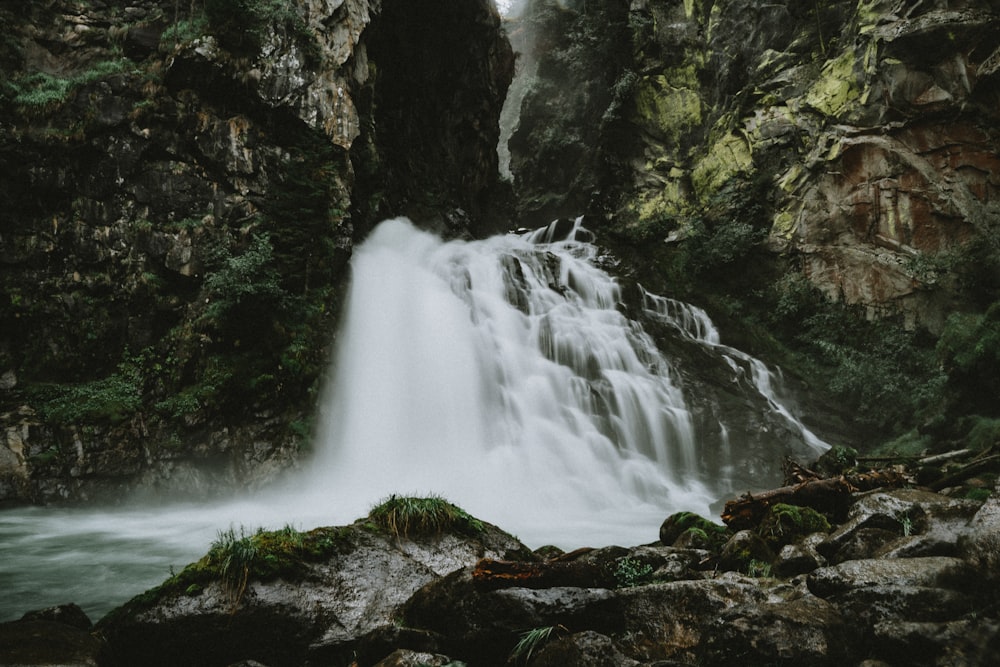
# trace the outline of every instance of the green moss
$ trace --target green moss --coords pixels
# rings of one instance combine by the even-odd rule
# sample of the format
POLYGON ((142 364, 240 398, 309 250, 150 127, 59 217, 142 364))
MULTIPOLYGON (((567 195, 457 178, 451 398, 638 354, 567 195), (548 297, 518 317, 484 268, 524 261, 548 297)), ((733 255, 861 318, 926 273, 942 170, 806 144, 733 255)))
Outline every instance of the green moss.
POLYGON ((660 541, 666 546, 671 546, 683 535, 687 534, 696 542, 703 543, 709 548, 720 548, 731 537, 731 533, 727 527, 720 525, 691 512, 680 512, 672 515, 665 520, 660 530, 660 541))
POLYGON ((748 141, 743 137, 729 131, 712 143, 706 155, 699 160, 692 171, 691 179, 696 195, 701 202, 706 203, 729 182, 734 179, 745 176, 752 171, 752 156, 748 141))
POLYGON ((673 77, 666 74, 643 77, 636 87, 635 98, 635 108, 638 116, 647 129, 675 143, 679 143, 682 136, 702 123, 702 103, 697 84, 695 66, 691 65, 673 71, 673 77))
POLYGON ((846 51, 838 57, 827 62, 822 71, 820 77, 812 87, 805 93, 804 100, 805 104, 828 117, 836 117, 843 113, 848 106, 861 98, 862 91, 855 68, 857 58, 853 51, 846 51))
POLYGON ((795 541, 807 535, 818 532, 829 532, 831 528, 829 521, 822 514, 811 508, 785 504, 776 504, 769 508, 767 513, 757 528, 758 534, 770 544, 784 545, 795 541))

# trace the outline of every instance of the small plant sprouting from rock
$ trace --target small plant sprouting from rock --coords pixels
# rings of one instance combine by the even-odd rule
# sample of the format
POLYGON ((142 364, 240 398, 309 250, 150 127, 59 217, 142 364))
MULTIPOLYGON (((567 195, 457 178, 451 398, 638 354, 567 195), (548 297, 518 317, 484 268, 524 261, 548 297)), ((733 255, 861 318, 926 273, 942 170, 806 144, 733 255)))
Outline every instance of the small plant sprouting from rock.
POLYGON ((913 521, 911 517, 905 514, 901 514, 897 516, 903 537, 910 537, 913 533, 913 521))
POLYGON ((636 586, 644 583, 648 583, 652 576, 653 570, 652 566, 627 556, 619 559, 614 573, 614 577, 619 587, 623 588, 636 586))
POLYGON ((400 496, 392 495, 372 509, 368 517, 375 525, 388 531, 398 538, 416 536, 437 535, 449 530, 467 534, 477 534, 483 532, 483 523, 460 508, 438 496, 420 497, 400 496))
MULTIPOLYGON (((216 562, 224 590, 233 610, 237 607, 245 591, 251 571, 260 553, 253 534, 247 534, 245 528, 241 527, 238 534, 231 526, 227 531, 220 531, 217 539, 212 543, 208 556, 210 560, 216 562)), ((263 531, 258 531, 258 535, 263 531)))
POLYGON ((294 578, 301 576, 306 570, 305 562, 320 560, 330 555, 337 548, 339 540, 337 529, 319 528, 303 533, 291 526, 287 525, 280 530, 270 531, 260 529, 250 533, 243 527, 221 531, 201 563, 211 571, 215 572, 221 581, 222 587, 234 611, 242 598, 251 577, 264 580, 277 577, 294 578))
POLYGON ((772 568, 771 564, 766 562, 755 559, 752 559, 747 566, 747 574, 752 577, 759 578, 769 578, 772 574, 772 568))
POLYGON ((535 628, 521 633, 519 641, 510 654, 510 661, 517 661, 523 659, 526 664, 529 661, 533 653, 552 638, 553 632, 568 632, 567 628, 561 625, 547 626, 535 628))

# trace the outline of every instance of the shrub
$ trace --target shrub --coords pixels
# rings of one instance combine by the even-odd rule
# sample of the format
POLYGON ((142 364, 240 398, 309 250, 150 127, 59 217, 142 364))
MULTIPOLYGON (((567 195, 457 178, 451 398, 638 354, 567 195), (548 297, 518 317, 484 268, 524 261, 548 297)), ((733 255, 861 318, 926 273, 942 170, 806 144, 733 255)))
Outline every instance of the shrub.
POLYGON ((210 28, 223 45, 236 52, 254 54, 259 51, 267 35, 275 31, 280 31, 291 34, 298 40, 310 57, 316 57, 318 50, 314 37, 307 32, 305 24, 297 10, 296 4, 283 0, 205 0, 205 12, 210 28))
POLYGON ((652 576, 653 568, 650 564, 642 562, 636 559, 627 556, 618 560, 614 573, 614 577, 618 586, 624 588, 636 586, 648 582, 652 576))
POLYGON ((44 385, 36 388, 31 392, 40 414, 48 421, 67 424, 89 421, 103 421, 120 422, 134 414, 142 405, 143 378, 137 360, 129 359, 120 363, 116 373, 104 378, 79 384, 44 385))
POLYGON ((937 344, 937 354, 947 373, 949 386, 959 395, 959 401, 970 407, 970 412, 980 411, 992 415, 999 414, 996 398, 1000 393, 1000 302, 994 302, 984 313, 978 314, 957 313, 950 316, 937 344))
POLYGON ((372 509, 368 517, 374 524, 398 537, 436 535, 451 530, 465 534, 478 534, 484 530, 483 524, 460 508, 437 496, 423 497, 412 497, 392 495, 372 509))

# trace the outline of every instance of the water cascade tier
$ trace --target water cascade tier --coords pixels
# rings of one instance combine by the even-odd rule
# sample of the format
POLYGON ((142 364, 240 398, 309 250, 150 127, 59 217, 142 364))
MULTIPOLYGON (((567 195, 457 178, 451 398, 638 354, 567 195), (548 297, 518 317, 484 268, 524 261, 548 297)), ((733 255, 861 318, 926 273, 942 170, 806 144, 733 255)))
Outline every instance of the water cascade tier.
POLYGON ((827 446, 800 423, 781 389, 780 376, 753 357, 725 345, 705 312, 691 305, 621 284, 607 273, 581 222, 561 221, 532 233, 502 235, 479 241, 444 241, 400 218, 379 225, 353 256, 351 287, 328 386, 320 407, 313 457, 288 485, 228 502, 103 510, 30 508, 0 512, 0 586, 5 592, 0 620, 8 620, 27 610, 75 601, 95 618, 201 556, 219 532, 233 526, 300 529, 349 523, 392 494, 439 495, 518 536, 531 547, 554 543, 564 548, 652 543, 665 516, 684 509, 710 515, 716 501, 779 481, 782 455, 812 458, 827 446))
POLYGON ((503 235, 480 241, 443 241, 401 218, 384 222, 356 252, 347 314, 324 413, 311 486, 330 488, 343 498, 371 499, 395 493, 437 493, 535 543, 645 542, 668 513, 682 508, 708 514, 712 502, 762 474, 761 455, 781 461, 781 452, 812 458, 827 446, 801 424, 779 394, 780 378, 757 359, 720 343, 719 334, 704 311, 684 303, 643 292, 638 317, 629 319, 621 284, 597 265, 598 251, 579 222, 561 221, 533 233, 503 235), (680 365, 662 352, 641 321, 663 328, 683 351, 680 365), (720 372, 734 401, 704 394, 720 372))

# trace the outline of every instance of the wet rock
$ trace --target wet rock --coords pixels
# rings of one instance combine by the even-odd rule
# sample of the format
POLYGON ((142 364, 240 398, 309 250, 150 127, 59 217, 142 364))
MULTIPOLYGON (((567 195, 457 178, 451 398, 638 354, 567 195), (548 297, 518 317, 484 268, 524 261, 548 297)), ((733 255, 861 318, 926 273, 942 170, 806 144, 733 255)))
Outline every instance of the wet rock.
POLYGON ((614 637, 623 652, 630 657, 641 661, 666 660, 693 661, 713 619, 733 608, 760 604, 767 598, 754 579, 727 573, 716 578, 701 580, 691 580, 649 585, 617 591, 614 605, 618 618, 615 623, 589 627, 614 637))
POLYGON ((1000 581, 1000 481, 990 497, 985 501, 969 523, 967 532, 959 537, 957 546, 960 556, 984 574, 995 587, 1000 581))
POLYGON ((103 642, 91 632, 91 621, 77 605, 71 604, 26 613, 20 620, 0 624, 0 665, 28 665, 74 667, 96 667, 105 647, 103 642))
POLYGON ((753 562, 768 565, 774 561, 775 557, 773 550, 761 537, 751 530, 741 530, 728 540, 722 550, 719 560, 719 569, 738 571, 746 573, 753 562))
POLYGON ((965 590, 974 585, 973 570, 961 559, 945 557, 923 557, 925 558, 852 560, 836 565, 817 569, 807 576, 808 589, 819 597, 827 597, 864 587, 885 585, 902 586, 945 586, 965 590))
POLYGON ((773 570, 776 576, 788 578, 801 574, 805 574, 828 564, 826 560, 819 552, 817 546, 826 538, 826 534, 816 533, 805 538, 797 543, 785 545, 779 552, 773 562, 773 570))
MULTIPOLYGON (((325 561, 305 563, 297 576, 266 581, 252 580, 236 600, 219 582, 210 582, 196 591, 167 589, 140 596, 100 621, 99 628, 111 645, 110 665, 207 665, 226 664, 240 657, 251 657, 274 667, 300 665, 308 660, 330 665, 350 658, 367 635, 369 652, 385 646, 377 640, 412 593, 457 567, 467 566, 483 557, 502 557, 528 551, 514 538, 489 525, 476 537, 446 533, 436 537, 404 539, 373 530, 360 523, 336 531, 336 552, 325 561), (150 645, 160 647, 156 656, 147 654, 150 645)), ((427 639, 423 637, 405 635, 410 639, 427 639)))
POLYGON ((93 624, 91 620, 78 605, 71 603, 25 613, 20 620, 25 621, 46 621, 64 624, 82 630, 90 630, 93 624))
POLYGON ((873 653, 894 664, 905 664, 917 667, 936 666, 988 667, 995 664, 1000 652, 1000 625, 995 619, 963 620, 942 623, 911 623, 885 622, 877 624, 874 629, 873 653))
POLYGON ((968 522, 979 507, 977 502, 959 500, 927 491, 912 489, 896 489, 888 491, 871 493, 860 498, 851 506, 847 521, 837 528, 817 549, 833 563, 841 562, 880 552, 903 557, 942 555, 954 555, 954 545, 958 536, 966 531, 968 522))
POLYGON ((389 655, 375 664, 375 667, 443 667, 454 662, 448 657, 443 655, 399 649, 393 652, 389 655))
POLYGON ((569 665, 580 667, 631 667, 639 665, 638 661, 629 658, 621 653, 609 637, 593 631, 585 631, 552 641, 537 651, 530 663, 535 667, 563 667, 569 665))
POLYGON ((856 640, 856 631, 845 621, 836 605, 807 594, 799 598, 786 601, 771 602, 728 610, 708 625, 704 649, 709 658, 705 664, 718 665, 730 665, 743 663, 748 655, 753 655, 753 664, 814 665, 842 665, 848 662, 849 648, 856 640))

